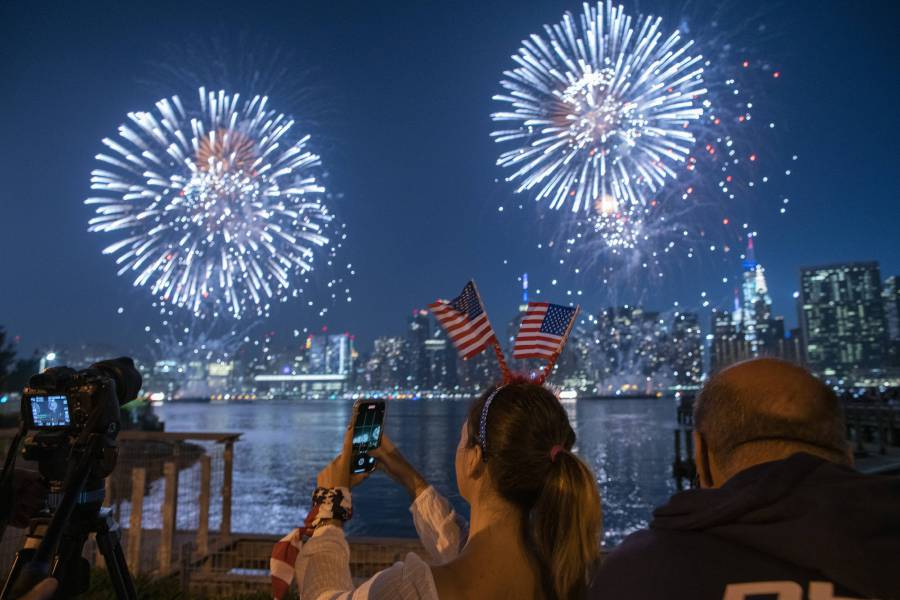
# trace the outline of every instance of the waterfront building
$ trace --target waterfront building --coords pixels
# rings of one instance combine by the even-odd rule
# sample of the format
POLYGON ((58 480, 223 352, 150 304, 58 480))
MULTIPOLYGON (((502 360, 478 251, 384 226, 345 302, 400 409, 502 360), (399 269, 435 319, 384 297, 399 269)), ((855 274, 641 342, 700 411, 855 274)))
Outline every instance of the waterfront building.
POLYGON ((253 383, 253 391, 270 397, 303 399, 333 397, 345 391, 353 378, 356 355, 353 336, 347 333, 329 334, 324 327, 322 333, 308 335, 304 344, 298 347, 294 345, 282 350, 274 350, 267 346, 263 346, 264 357, 253 362, 248 371, 253 383))
POLYGON ((211 394, 208 375, 208 366, 206 361, 198 359, 194 360, 190 360, 179 366, 183 368, 181 375, 181 383, 180 387, 176 393, 175 399, 183 399, 187 400, 202 399, 208 399, 211 394))
POLYGON ((806 360, 804 354, 804 347, 801 327, 791 329, 779 342, 778 352, 775 357, 802 365, 806 365, 806 360))
POLYGON ((366 368, 367 388, 372 389, 396 389, 405 388, 409 371, 407 362, 406 341, 400 337, 379 337, 374 342, 374 348, 366 368))
POLYGON ((452 343, 448 340, 442 327, 434 326, 431 335, 425 342, 426 363, 428 368, 426 381, 423 387, 430 389, 436 389, 449 390, 455 388, 458 384, 457 352, 452 343))
POLYGON ((884 280, 882 295, 889 341, 889 347, 888 349, 890 366, 896 369, 900 367, 900 276, 890 276, 884 280))
POLYGON ((368 389, 368 368, 371 357, 371 352, 357 352, 353 363, 353 367, 348 380, 348 384, 350 388, 358 390, 363 389, 368 389))
POLYGON ((352 336, 348 333, 330 334, 324 332, 320 334, 314 334, 307 337, 305 349, 306 355, 306 373, 315 374, 334 374, 349 375, 353 369, 353 361, 354 353, 352 336))
POLYGON ((675 383, 679 385, 697 385, 701 382, 703 370, 702 347, 702 341, 699 314, 691 312, 676 312, 673 316, 671 330, 670 357, 669 362, 675 383))
POLYGON ((574 325, 568 341, 558 359, 554 375, 554 379, 560 382, 560 386, 565 390, 575 390, 579 395, 584 393, 591 394, 596 393, 598 377, 592 357, 593 349, 596 342, 593 322, 582 320, 574 325))
POLYGON ((429 353, 426 346, 431 334, 431 318, 428 310, 416 309, 408 319, 406 340, 407 362, 409 367, 407 387, 412 389, 417 388, 429 388, 433 386, 430 380, 431 368, 430 359, 435 356, 429 353))
POLYGON ((756 261, 753 239, 750 236, 742 265, 743 269, 741 289, 734 316, 735 324, 745 340, 750 343, 751 350, 754 355, 758 355, 761 349, 767 342, 771 343, 771 313, 772 301, 769 295, 763 266, 756 261))
POLYGON ((458 383, 461 389, 476 392, 481 392, 488 386, 499 381, 501 376, 498 364, 492 348, 489 348, 483 352, 467 360, 458 360, 458 383))
POLYGON ((223 395, 228 394, 233 390, 235 381, 236 365, 234 361, 229 361, 219 360, 217 361, 209 361, 206 366, 207 380, 207 386, 210 395, 223 395))
POLYGON ((895 341, 900 340, 900 276, 889 276, 884 281, 882 292, 886 322, 888 330, 888 336, 890 340, 895 341))
POLYGON ((781 343, 785 336, 783 317, 775 317, 772 312, 772 300, 769 294, 764 268, 756 259, 753 237, 750 237, 743 261, 742 283, 736 301, 733 319, 736 327, 743 339, 749 343, 752 356, 778 356, 781 343))
POLYGON ((162 359, 154 362, 146 375, 142 384, 142 390, 146 393, 162 393, 165 398, 172 399, 178 390, 183 379, 183 369, 179 368, 177 361, 170 359, 162 359))
POLYGON ((657 312, 646 311, 640 307, 625 305, 604 309, 598 314, 593 357, 595 369, 598 375, 598 389, 605 393, 627 390, 652 392, 671 383, 670 373, 667 367, 669 355, 668 346, 669 341, 665 321, 657 312))
POLYGON ((887 357, 886 349, 888 337, 879 267, 877 262, 872 261, 801 268, 800 287, 800 312, 806 358, 811 369, 821 375, 828 377, 843 377, 855 374, 859 375, 883 368, 887 357))
POLYGON ((799 336, 786 337, 784 317, 774 316, 764 268, 756 259, 753 237, 749 237, 742 264, 743 269, 740 288, 735 290, 734 307, 730 315, 721 309, 712 312, 710 340, 710 372, 715 373, 733 363, 756 357, 772 357, 802 364, 803 359, 799 336))
POLYGON ((710 373, 713 374, 734 363, 754 357, 751 343, 744 337, 733 317, 733 312, 716 309, 712 309, 711 318, 711 332, 709 336, 710 344, 710 373))

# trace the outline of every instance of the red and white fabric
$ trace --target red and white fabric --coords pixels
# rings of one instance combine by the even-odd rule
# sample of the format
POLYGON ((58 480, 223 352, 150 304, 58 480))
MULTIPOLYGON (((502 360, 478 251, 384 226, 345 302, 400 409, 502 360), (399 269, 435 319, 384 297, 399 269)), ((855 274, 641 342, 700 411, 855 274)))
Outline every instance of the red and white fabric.
MULTIPOLYGON (((302 600, 439 600, 431 570, 424 560, 414 553, 410 553, 401 561, 379 572, 358 586, 354 587, 349 567, 350 551, 342 528, 331 525, 326 525, 316 529, 312 537, 300 546, 294 565, 295 578, 302 600)), ((448 501, 437 493, 433 487, 429 487, 416 498, 410 508, 419 538, 433 564, 440 564, 456 558, 465 541, 466 524, 452 509, 448 501)))

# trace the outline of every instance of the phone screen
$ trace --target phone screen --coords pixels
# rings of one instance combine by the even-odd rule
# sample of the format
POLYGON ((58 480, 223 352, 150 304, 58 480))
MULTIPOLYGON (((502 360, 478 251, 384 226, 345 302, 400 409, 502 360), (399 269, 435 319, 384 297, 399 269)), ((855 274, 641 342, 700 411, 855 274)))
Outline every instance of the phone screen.
POLYGON ((357 414, 354 426, 352 443, 353 453, 351 464, 351 473, 371 472, 375 467, 375 458, 368 455, 368 451, 379 446, 381 439, 384 419, 385 405, 384 401, 360 401, 358 406, 357 414))
POLYGON ((31 396, 29 399, 31 411, 32 425, 36 428, 45 428, 64 427, 70 424, 68 400, 67 396, 63 395, 50 395, 46 396, 31 396))

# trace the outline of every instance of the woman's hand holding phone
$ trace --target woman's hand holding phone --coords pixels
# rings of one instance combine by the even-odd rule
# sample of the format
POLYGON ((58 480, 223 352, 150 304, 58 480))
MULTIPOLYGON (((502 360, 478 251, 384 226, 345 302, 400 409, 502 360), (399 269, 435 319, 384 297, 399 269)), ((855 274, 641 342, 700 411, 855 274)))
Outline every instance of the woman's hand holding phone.
POLYGON ((361 483, 370 473, 351 474, 351 469, 353 426, 356 416, 356 410, 354 410, 344 436, 341 453, 320 471, 317 477, 317 487, 331 488, 340 487, 352 488, 361 483))
POLYGON ((369 454, 378 460, 376 468, 382 470, 406 489, 412 500, 428 487, 428 483, 406 459, 385 432, 382 437, 380 447, 370 450, 369 454))

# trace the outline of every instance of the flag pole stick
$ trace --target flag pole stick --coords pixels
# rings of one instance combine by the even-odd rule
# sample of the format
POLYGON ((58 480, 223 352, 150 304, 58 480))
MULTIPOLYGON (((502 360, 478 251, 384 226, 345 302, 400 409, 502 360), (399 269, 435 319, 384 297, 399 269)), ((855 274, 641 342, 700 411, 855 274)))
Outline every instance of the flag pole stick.
MULTIPOLYGON (((495 334, 493 336, 493 346, 503 377, 503 382, 506 383, 512 378, 506 362, 505 357, 495 334)), ((484 312, 485 316, 487 316, 487 312, 474 279, 470 279, 477 298, 484 312)))
POLYGON ((580 312, 580 305, 576 305, 575 312, 568 325, 558 349, 551 357, 540 376, 538 377, 537 382, 541 386, 551 373, 560 354, 568 339, 570 333, 580 312))
POLYGON ((494 335, 493 342, 493 346, 503 377, 503 383, 508 383, 511 379, 511 375, 504 354, 497 338, 494 335))
POLYGON ((550 374, 552 370, 559 355, 559 352, 557 352, 552 355, 547 364, 543 369, 541 373, 538 377, 536 381, 537 385, 542 385, 550 374))

